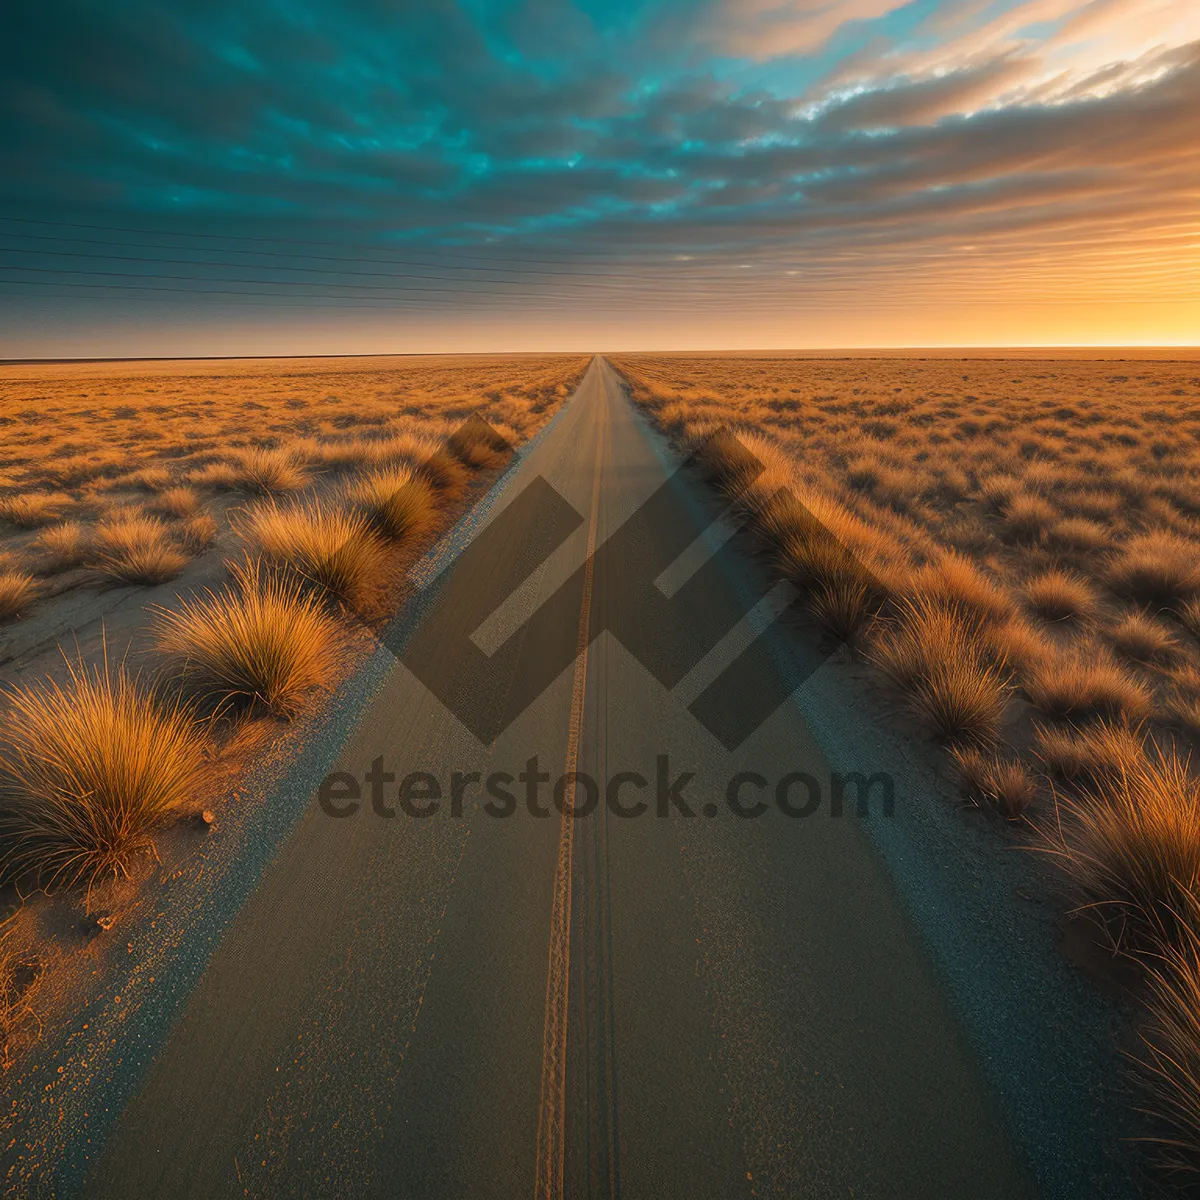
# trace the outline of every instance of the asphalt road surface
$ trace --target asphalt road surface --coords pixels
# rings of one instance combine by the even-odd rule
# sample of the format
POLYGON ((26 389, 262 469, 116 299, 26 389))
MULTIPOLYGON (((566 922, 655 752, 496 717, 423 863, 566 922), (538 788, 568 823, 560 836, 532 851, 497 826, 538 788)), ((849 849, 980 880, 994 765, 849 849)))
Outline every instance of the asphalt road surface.
POLYGON ((491 521, 393 636, 397 659, 372 702, 347 728, 336 766, 348 775, 327 788, 328 814, 315 796, 231 921, 132 1091, 88 1153, 81 1191, 93 1197, 382 1196, 408 1199, 607 1197, 647 1200, 753 1197, 1015 1198, 1039 1194, 933 966, 858 815, 830 816, 830 772, 791 704, 750 731, 780 685, 744 611, 749 565, 710 531, 697 479, 672 472, 603 359, 596 360, 575 397, 514 471, 491 521), (790 774, 794 804, 821 786, 821 808, 805 820, 782 814, 775 787, 790 774), (760 816, 736 816, 727 802, 728 780, 742 771, 741 803, 767 802, 760 816), (594 810, 565 820, 553 805, 558 780, 562 803, 594 810))

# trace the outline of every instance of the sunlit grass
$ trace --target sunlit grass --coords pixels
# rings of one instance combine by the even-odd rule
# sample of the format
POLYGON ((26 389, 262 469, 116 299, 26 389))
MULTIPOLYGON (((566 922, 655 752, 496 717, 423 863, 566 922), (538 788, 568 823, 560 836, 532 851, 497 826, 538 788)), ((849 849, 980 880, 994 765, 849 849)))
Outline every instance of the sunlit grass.
POLYGON ((31 873, 45 888, 95 881, 99 876, 128 874, 134 857, 149 850, 155 830, 192 795, 201 767, 201 735, 193 718, 177 705, 162 700, 119 667, 71 665, 64 685, 51 680, 7 690, 0 756, 0 833, 5 847, 0 862, 10 878, 31 873))
POLYGON ((340 627, 315 595, 298 580, 266 569, 257 560, 235 566, 233 583, 219 591, 208 590, 180 602, 177 607, 157 609, 152 630, 154 645, 180 674, 189 690, 220 710, 262 710, 283 718, 295 716, 309 692, 327 685, 334 666, 340 627))

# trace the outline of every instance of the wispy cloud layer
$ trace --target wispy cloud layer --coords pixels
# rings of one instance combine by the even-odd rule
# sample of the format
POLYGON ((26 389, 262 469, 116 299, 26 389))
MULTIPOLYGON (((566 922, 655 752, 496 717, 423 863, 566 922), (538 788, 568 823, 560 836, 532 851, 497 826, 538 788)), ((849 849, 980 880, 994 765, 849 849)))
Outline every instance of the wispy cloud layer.
POLYGON ((839 307, 850 315, 924 306, 1173 305, 1172 331, 1199 315, 1200 219, 1200 7, 1192 0, 637 0, 427 0, 411 7, 384 0, 124 0, 50 0, 0 16, 0 213, 24 222, 0 222, 1 304, 89 294, 221 305, 219 295, 255 291, 297 304, 414 302, 447 316, 575 307, 582 325, 606 315, 727 312, 730 323, 839 307), (94 232, 28 223, 35 219, 99 227, 94 232), (106 229, 158 231, 155 249, 145 237, 106 229), (387 265, 407 253, 418 271, 387 265))

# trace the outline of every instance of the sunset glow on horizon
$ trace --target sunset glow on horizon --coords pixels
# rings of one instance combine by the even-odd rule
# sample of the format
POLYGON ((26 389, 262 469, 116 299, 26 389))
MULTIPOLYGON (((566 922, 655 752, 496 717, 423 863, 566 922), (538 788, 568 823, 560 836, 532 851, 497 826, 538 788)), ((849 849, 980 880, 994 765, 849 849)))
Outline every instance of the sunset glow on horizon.
POLYGON ((129 4, 110 10, 77 1, 0 18, 5 172, 0 199, 0 358, 512 350, 1194 345, 1200 342, 1200 7, 1190 0, 610 0, 434 1, 411 11, 371 0, 342 4, 129 4))

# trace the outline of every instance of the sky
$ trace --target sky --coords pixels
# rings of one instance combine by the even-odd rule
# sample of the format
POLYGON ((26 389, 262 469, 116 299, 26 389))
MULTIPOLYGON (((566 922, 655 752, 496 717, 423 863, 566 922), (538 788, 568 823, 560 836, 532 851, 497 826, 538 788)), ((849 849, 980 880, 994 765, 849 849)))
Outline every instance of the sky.
POLYGON ((1195 0, 119 0, 41 0, 0 14, 0 358, 526 350, 738 349, 988 345, 1194 344, 1200 341, 1200 3, 1195 0))

